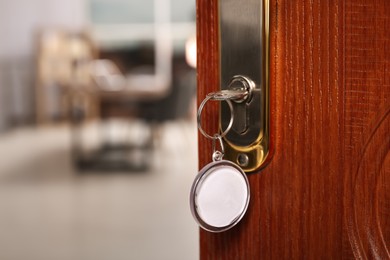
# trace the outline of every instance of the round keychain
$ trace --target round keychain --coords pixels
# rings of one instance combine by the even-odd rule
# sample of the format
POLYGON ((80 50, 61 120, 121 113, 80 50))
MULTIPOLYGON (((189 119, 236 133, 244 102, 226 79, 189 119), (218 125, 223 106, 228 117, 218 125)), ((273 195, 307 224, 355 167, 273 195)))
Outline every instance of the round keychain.
POLYGON ((222 138, 228 133, 232 126, 233 122, 233 107, 231 101, 235 94, 228 92, 218 92, 210 94, 204 99, 199 108, 197 117, 199 130, 207 138, 212 139, 213 147, 212 162, 203 167, 196 177, 192 186, 190 196, 191 213, 201 228, 211 232, 221 232, 230 229, 238 223, 242 218, 247 210, 250 198, 250 192, 249 183, 246 175, 240 167, 234 163, 223 159, 224 153, 224 148, 222 138), (216 134, 212 136, 206 133, 201 126, 201 114, 205 105, 210 99, 221 101, 223 100, 227 102, 231 111, 231 117, 227 129, 220 134, 216 134), (217 148, 217 140, 220 147, 220 152, 217 148))

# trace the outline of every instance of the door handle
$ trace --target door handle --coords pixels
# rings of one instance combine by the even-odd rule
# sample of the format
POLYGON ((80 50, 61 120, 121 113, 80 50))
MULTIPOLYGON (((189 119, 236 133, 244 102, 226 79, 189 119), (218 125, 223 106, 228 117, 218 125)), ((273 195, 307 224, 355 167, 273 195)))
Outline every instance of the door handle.
MULTIPOLYGON (((225 147, 225 159, 237 163, 246 172, 253 172, 265 166, 270 154, 270 122, 269 59, 269 0, 248 0, 244 1, 228 0, 219 0, 220 56, 220 91, 246 89, 250 95, 244 100, 233 100, 234 122, 230 130, 223 139, 225 147)), ((231 111, 226 103, 221 103, 220 116, 220 129, 226 129, 230 123, 231 111)))

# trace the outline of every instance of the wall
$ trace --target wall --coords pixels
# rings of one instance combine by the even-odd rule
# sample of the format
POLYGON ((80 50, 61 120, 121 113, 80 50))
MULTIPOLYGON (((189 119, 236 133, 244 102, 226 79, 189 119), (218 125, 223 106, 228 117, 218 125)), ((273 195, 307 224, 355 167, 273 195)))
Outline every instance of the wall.
POLYGON ((38 28, 48 28, 59 27, 69 29, 77 29, 85 26, 88 20, 86 8, 86 0, 15 0, 11 1, 7 0, 0 0, 0 94, 0 131, 6 128, 10 123, 28 121, 32 119, 34 114, 34 81, 33 77, 34 73, 34 35, 38 28))
POLYGON ((86 3, 82 0, 16 0, 11 1, 7 0, 0 0, 0 33, 1 37, 0 48, 0 58, 19 56, 28 56, 32 54, 33 38, 34 32, 37 28, 54 27, 60 27, 77 29, 83 26, 87 23, 86 10, 86 3))

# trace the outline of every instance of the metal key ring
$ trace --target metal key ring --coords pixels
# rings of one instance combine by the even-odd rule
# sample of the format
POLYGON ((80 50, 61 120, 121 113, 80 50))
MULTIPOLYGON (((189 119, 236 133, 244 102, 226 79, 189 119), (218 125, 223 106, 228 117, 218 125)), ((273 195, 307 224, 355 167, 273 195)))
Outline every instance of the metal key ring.
POLYGON ((234 118, 234 113, 232 101, 228 98, 221 98, 217 91, 216 93, 211 93, 207 95, 205 99, 202 102, 199 107, 197 115, 197 122, 199 131, 206 137, 213 140, 219 139, 214 136, 212 136, 206 133, 203 129, 201 125, 201 115, 204 107, 206 103, 210 100, 225 101, 228 103, 231 113, 230 120, 228 126, 219 136, 219 138, 226 136, 226 135, 231 129, 233 124, 234 118))

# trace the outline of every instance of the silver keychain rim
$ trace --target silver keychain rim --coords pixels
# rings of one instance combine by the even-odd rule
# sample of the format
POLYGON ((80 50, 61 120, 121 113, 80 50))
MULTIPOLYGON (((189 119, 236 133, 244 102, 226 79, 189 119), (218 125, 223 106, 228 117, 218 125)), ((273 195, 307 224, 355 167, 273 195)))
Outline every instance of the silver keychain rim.
POLYGON ((219 138, 223 138, 231 129, 233 124, 234 118, 234 110, 233 105, 231 100, 232 96, 232 95, 225 94, 221 94, 221 92, 212 92, 214 93, 209 93, 200 105, 197 114, 197 120, 198 128, 202 135, 210 139, 215 140, 219 138), (201 125, 201 115, 204 108, 204 107, 209 100, 224 101, 226 101, 229 106, 231 113, 230 120, 227 128, 219 135, 218 134, 219 137, 209 135, 209 134, 205 132, 201 125))
POLYGON ((207 231, 215 233, 219 233, 230 229, 237 225, 244 216, 248 208, 250 200, 250 188, 249 181, 246 175, 240 167, 233 163, 229 161, 225 160, 221 160, 219 161, 215 161, 206 165, 198 174, 195 179, 191 188, 190 197, 190 204, 191 212, 195 220, 201 228, 207 231), (231 167, 235 169, 240 173, 244 180, 246 185, 246 199, 245 204, 243 209, 240 213, 232 222, 227 225, 220 227, 213 226, 205 222, 199 214, 197 209, 198 207, 196 202, 197 192, 199 187, 207 176, 214 172, 209 170, 216 166, 226 166, 231 167))

